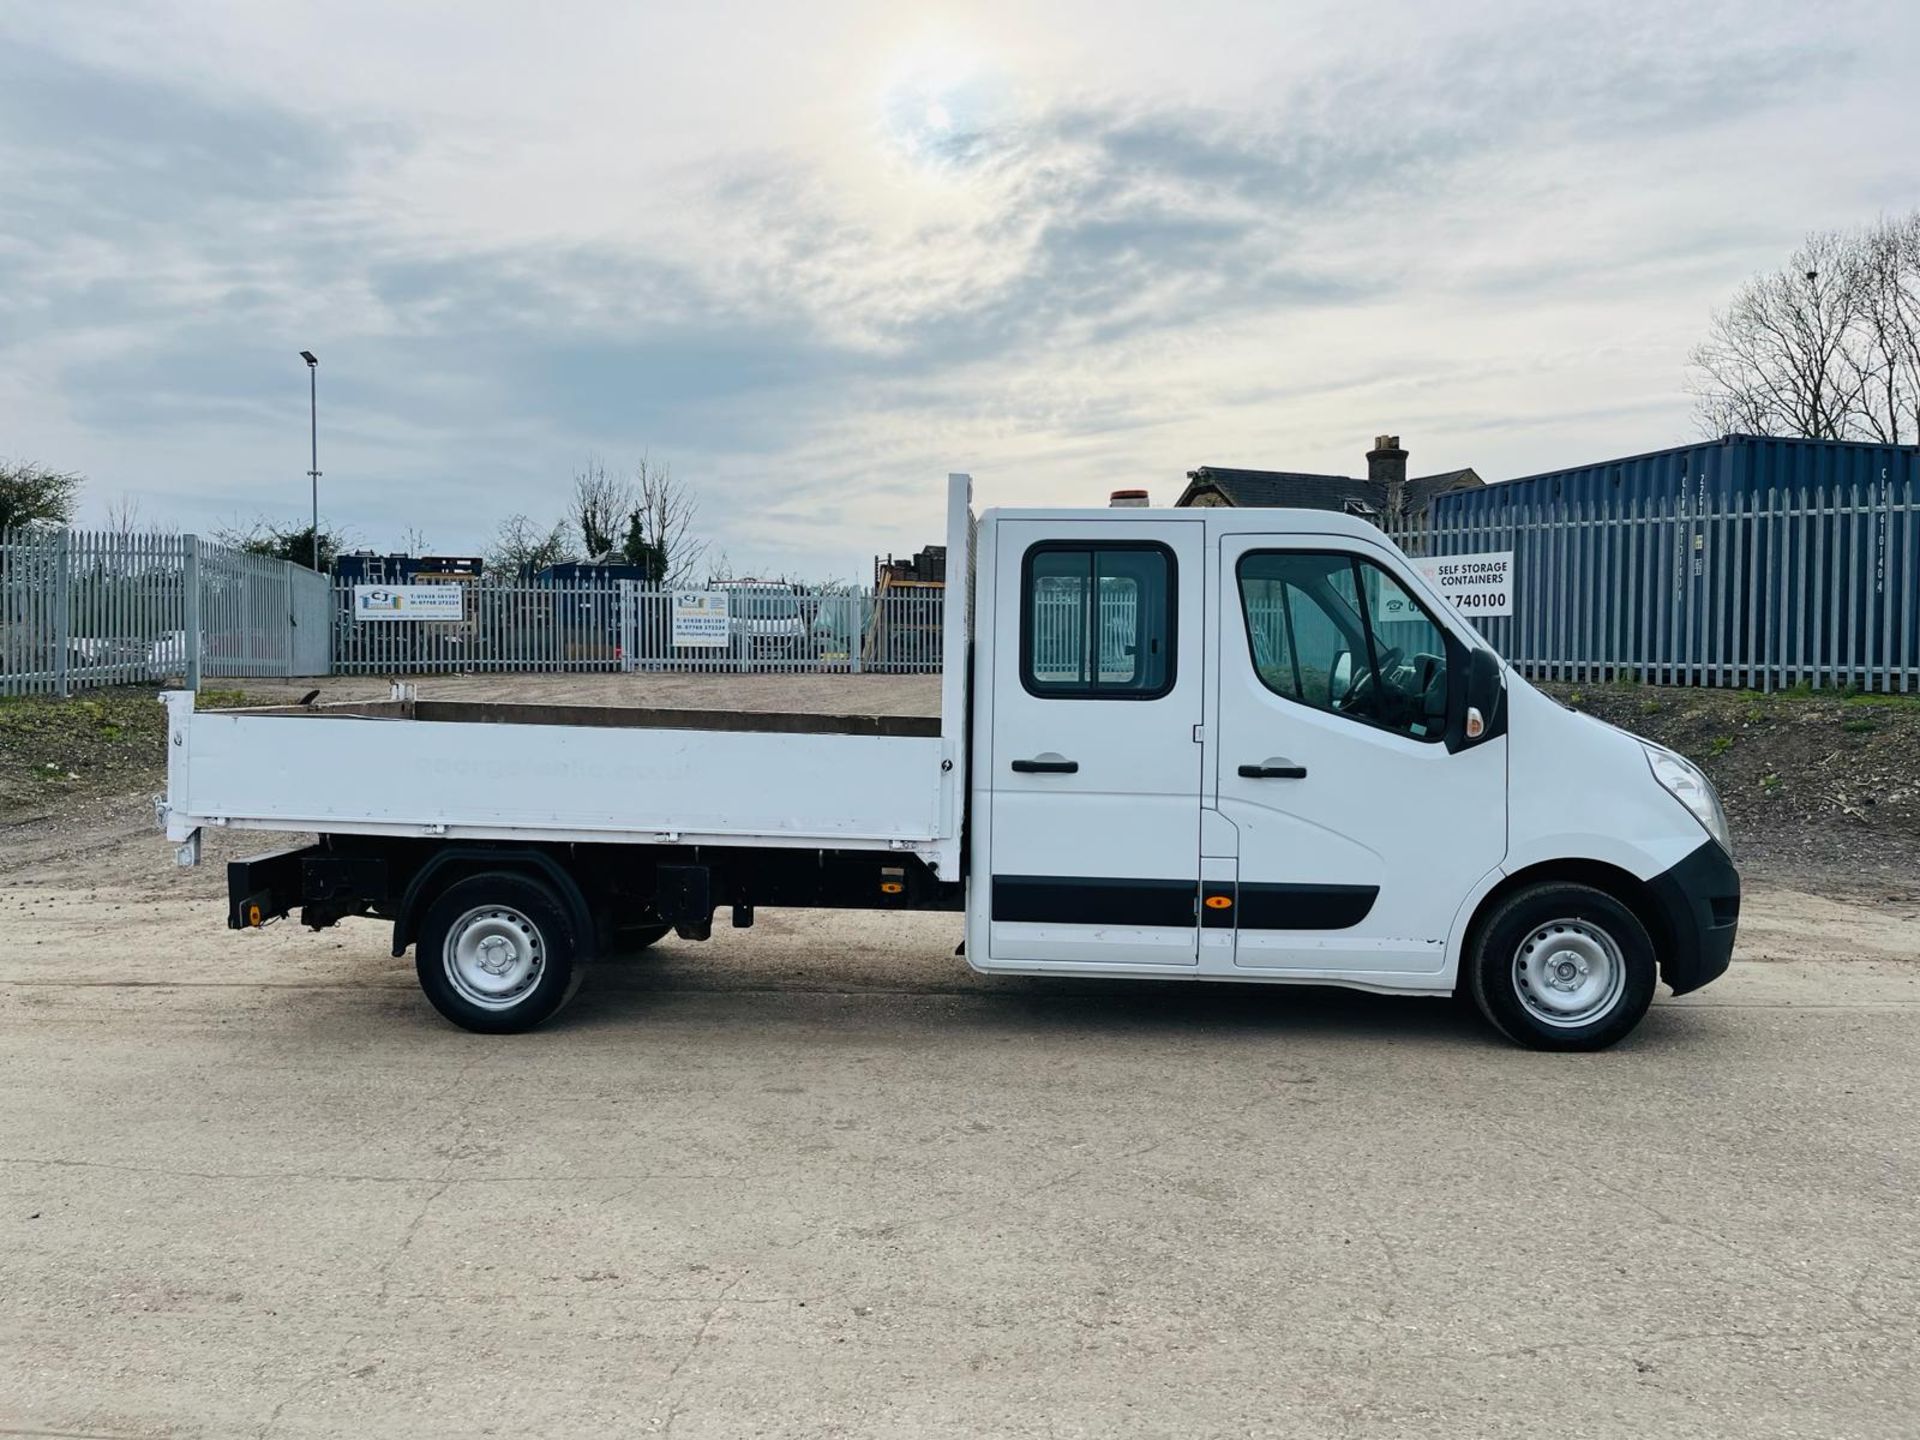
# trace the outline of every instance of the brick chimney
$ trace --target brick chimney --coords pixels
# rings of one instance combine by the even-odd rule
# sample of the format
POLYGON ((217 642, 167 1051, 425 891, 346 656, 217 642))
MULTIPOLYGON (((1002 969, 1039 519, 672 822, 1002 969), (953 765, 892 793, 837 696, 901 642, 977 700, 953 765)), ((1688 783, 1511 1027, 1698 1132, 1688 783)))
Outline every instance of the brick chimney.
POLYGON ((1384 486, 1386 515, 1401 519, 1404 510, 1408 452, 1400 447, 1399 436, 1381 435, 1376 437, 1375 448, 1367 453, 1369 481, 1384 486))

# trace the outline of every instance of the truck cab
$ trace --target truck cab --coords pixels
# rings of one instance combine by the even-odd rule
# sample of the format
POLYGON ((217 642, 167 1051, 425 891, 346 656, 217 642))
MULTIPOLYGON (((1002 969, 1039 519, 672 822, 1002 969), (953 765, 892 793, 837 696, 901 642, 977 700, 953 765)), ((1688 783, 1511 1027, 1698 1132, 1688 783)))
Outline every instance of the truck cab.
POLYGON ((1491 944, 1505 958, 1475 996, 1513 1038, 1551 1048, 1586 1048, 1625 1033, 1650 999, 1656 970, 1679 992, 1720 974, 1730 954, 1739 896, 1723 819, 1707 781, 1688 762, 1557 704, 1511 671, 1378 529, 1354 517, 1317 511, 1128 509, 988 512, 979 522, 968 956, 980 971, 1327 983, 1393 993, 1441 995, 1474 978, 1473 947, 1491 944))
POLYGON ((315 832, 315 843, 229 865, 229 925, 245 929, 294 912, 315 929, 355 916, 391 920, 395 955, 413 947, 422 989, 447 1018, 476 1031, 526 1030, 557 1012, 595 955, 665 936, 708 939, 717 910, 751 925, 756 907, 936 909, 963 912, 966 962, 981 973, 1336 985, 1402 995, 1465 996, 1509 1039, 1544 1050, 1597 1050, 1634 1029, 1660 981, 1684 994, 1724 972, 1734 943, 1740 895, 1724 816, 1710 784, 1686 759, 1555 703, 1512 670, 1391 541, 1362 519, 1314 510, 995 510, 973 520, 968 476, 950 476, 939 717, 838 716, 420 700, 403 686, 386 702, 197 713, 191 693, 171 693, 165 825, 185 864, 196 860, 202 826, 315 832))

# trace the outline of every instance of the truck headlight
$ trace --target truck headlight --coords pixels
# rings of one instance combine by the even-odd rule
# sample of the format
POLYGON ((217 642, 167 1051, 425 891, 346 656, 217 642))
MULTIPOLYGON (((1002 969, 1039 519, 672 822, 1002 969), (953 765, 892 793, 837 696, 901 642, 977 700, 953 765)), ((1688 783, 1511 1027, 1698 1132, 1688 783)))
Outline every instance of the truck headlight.
POLYGON ((1712 784, 1698 767, 1674 752, 1642 742, 1651 770, 1658 783, 1681 803, 1731 857, 1732 851, 1730 831, 1722 804, 1712 784))

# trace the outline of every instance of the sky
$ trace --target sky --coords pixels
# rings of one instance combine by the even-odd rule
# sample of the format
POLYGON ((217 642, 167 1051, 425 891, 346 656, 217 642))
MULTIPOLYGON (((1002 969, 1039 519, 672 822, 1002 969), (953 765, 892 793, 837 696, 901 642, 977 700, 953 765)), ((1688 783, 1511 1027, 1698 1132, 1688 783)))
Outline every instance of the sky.
POLYGON ((1718 303, 1814 229, 1855 225, 1920 206, 1920 6, 1901 4, 1400 4, 1113 0, 964 5, 327 0, 317 3, 0 0, 0 455, 84 473, 83 524, 130 500, 144 522, 203 531, 259 520, 305 523, 309 395, 302 348, 317 353, 322 521, 381 551, 416 533, 436 553, 481 552, 504 515, 559 516, 576 468, 663 461, 698 494, 702 529, 738 572, 857 579, 875 555, 940 539, 944 474, 971 472, 978 505, 1102 504, 1111 488, 1145 486, 1164 505, 1202 463, 1359 474, 1375 434, 1399 434, 1415 474, 1472 466, 1491 481, 1694 439, 1685 360, 1718 303))

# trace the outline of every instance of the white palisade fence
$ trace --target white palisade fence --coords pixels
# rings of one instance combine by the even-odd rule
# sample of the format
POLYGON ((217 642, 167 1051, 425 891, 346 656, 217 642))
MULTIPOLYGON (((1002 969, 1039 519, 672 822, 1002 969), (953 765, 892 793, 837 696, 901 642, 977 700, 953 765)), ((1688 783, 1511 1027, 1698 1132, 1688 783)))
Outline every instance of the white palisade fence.
POLYGON ((335 672, 344 674, 531 673, 670 671, 704 673, 933 673, 941 670, 942 592, 934 588, 885 592, 758 585, 727 587, 727 630, 707 644, 677 642, 673 618, 676 590, 625 581, 600 581, 590 578, 553 581, 445 580, 464 589, 459 620, 366 618, 355 615, 352 584, 336 584, 333 602, 335 672))
POLYGON ((1435 556, 1511 550, 1514 555, 1513 614, 1471 618, 1497 650, 1530 678, 1583 681, 1629 677, 1648 683, 1778 689, 1799 686, 1905 692, 1920 688, 1920 513, 1913 484, 1889 482, 1841 489, 1767 490, 1721 498, 1678 495, 1649 500, 1522 502, 1486 519, 1384 527, 1409 554, 1435 556))
MULTIPOLYGON (((868 590, 727 585, 727 629, 698 646, 675 634, 673 590, 627 582, 441 582, 465 587, 460 621, 357 619, 350 585, 184 535, 60 531, 0 535, 0 694, 61 693, 96 685, 309 675, 612 671, 930 673, 941 669, 944 592, 936 587, 868 590)), ((1625 677, 1664 684, 1920 691, 1920 508, 1911 482, 1843 489, 1765 490, 1731 497, 1519 502, 1490 517, 1385 527, 1414 556, 1513 551, 1513 614, 1471 617, 1490 642, 1528 677, 1580 681, 1625 677)), ((1042 600, 1035 627, 1036 663, 1074 669, 1087 642, 1078 604, 1042 600)), ((1102 595, 1098 636, 1121 644, 1133 625, 1123 597, 1102 595)))
POLYGON ((204 678, 269 677, 326 674, 329 666, 326 579, 309 570, 179 534, 52 530, 10 532, 0 537, 0 694, 70 694, 76 689, 119 684, 185 684, 196 689, 204 678))

